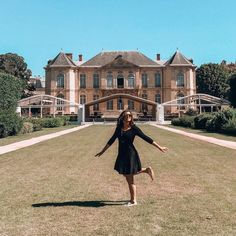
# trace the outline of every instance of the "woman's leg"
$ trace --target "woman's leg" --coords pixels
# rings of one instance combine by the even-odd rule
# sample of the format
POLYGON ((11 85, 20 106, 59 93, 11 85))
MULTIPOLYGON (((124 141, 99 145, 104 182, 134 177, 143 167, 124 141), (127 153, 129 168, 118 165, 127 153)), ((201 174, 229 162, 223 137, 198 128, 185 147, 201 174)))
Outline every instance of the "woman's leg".
POLYGON ((132 175, 125 175, 129 188, 131 198, 130 202, 132 203, 136 203, 136 187, 134 183, 134 175, 130 174, 132 175))
POLYGON ((151 167, 150 166, 146 168, 142 168, 141 171, 137 172, 137 174, 143 173, 147 173, 151 178, 153 181, 154 177, 154 173, 151 167))

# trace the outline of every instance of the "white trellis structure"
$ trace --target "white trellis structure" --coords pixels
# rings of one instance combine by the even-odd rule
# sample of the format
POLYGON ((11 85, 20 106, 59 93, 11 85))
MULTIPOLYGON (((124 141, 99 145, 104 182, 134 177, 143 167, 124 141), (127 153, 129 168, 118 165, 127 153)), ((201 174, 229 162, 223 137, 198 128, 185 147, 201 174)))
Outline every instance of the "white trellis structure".
POLYGON ((231 104, 228 100, 212 96, 207 94, 203 94, 199 93, 200 94, 197 94, 181 97, 174 100, 170 101, 160 104, 157 105, 157 122, 163 124, 165 120, 165 113, 166 115, 165 108, 170 108, 168 110, 175 114, 177 113, 179 117, 182 111, 183 112, 184 112, 191 108, 197 111, 201 114, 207 106, 210 110, 212 113, 215 107, 221 109, 223 105, 224 106, 228 106, 231 104))
POLYGON ((20 116, 26 116, 31 117, 33 113, 36 113, 36 116, 42 117, 47 115, 51 115, 54 117, 57 115, 65 115, 72 114, 77 115, 78 119, 77 118, 78 122, 83 123, 85 120, 85 112, 84 105, 67 100, 62 98, 49 95, 37 95, 19 100, 18 103, 17 112, 18 112, 20 116))

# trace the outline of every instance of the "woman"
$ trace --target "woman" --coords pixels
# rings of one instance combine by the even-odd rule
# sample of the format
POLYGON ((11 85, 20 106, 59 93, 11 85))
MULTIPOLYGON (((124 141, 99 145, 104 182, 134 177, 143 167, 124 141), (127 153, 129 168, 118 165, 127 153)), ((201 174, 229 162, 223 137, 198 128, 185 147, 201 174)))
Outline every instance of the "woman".
POLYGON ((133 144, 134 139, 136 135, 143 139, 147 142, 158 148, 162 152, 168 151, 166 147, 162 147, 155 142, 149 137, 144 134, 133 122, 133 117, 131 112, 125 109, 120 115, 117 122, 117 126, 115 132, 101 152, 98 153, 94 156, 101 156, 114 142, 117 137, 119 140, 119 144, 118 155, 116 160, 114 169, 120 174, 124 175, 128 183, 131 198, 129 203, 126 205, 131 206, 137 205, 136 194, 136 187, 134 183, 134 175, 143 173, 147 173, 153 181, 154 177, 154 173, 151 167, 142 168, 138 153, 135 148, 133 144))

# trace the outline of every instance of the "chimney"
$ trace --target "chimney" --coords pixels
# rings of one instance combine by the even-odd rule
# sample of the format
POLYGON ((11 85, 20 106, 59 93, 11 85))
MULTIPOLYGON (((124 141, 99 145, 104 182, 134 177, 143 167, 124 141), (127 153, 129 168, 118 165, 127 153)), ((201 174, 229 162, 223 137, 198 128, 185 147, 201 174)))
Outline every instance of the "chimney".
POLYGON ((83 61, 83 57, 82 54, 79 54, 79 61, 83 61))
POLYGON ((156 54, 156 60, 160 61, 160 54, 156 54))
POLYGON ((66 53, 66 56, 72 60, 73 60, 72 57, 73 59, 73 54, 71 53, 66 53))

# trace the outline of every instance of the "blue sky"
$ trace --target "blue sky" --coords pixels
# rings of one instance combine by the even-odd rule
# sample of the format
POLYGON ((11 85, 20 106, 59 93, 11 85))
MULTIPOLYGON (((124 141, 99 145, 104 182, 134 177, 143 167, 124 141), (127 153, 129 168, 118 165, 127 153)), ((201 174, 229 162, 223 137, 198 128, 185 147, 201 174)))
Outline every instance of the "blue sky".
POLYGON ((139 0, 39 0, 0 0, 1 13, 0 30, 0 54, 9 52, 16 53, 24 57, 27 64, 33 75, 39 75, 44 76, 44 67, 49 59, 53 59, 61 50, 73 53, 73 57, 77 58, 81 53, 86 61, 101 51, 124 50, 138 50, 154 60, 158 52, 162 59, 168 59, 178 48, 187 58, 192 58, 197 66, 205 63, 214 62, 218 63, 223 60, 236 62, 236 19, 235 14, 236 0, 139 0))

